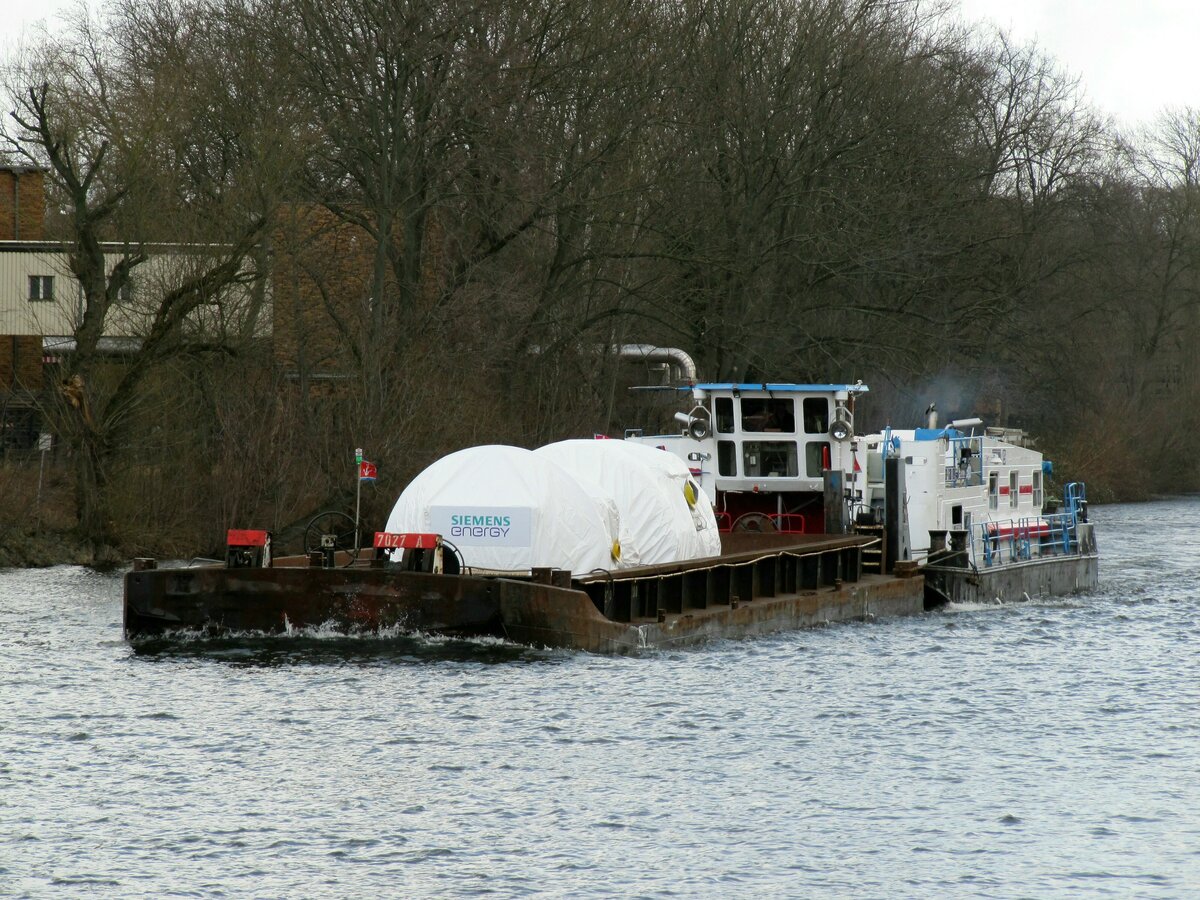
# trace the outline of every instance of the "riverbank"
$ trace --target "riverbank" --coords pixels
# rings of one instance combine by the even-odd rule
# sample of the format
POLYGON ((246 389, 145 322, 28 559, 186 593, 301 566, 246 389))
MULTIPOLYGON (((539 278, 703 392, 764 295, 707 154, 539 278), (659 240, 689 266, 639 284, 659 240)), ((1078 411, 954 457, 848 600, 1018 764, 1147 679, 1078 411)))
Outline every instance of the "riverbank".
POLYGON ((43 568, 58 565, 83 565, 105 570, 121 564, 128 558, 119 548, 107 547, 97 550, 88 542, 80 539, 75 529, 75 508, 73 491, 67 472, 57 464, 41 468, 39 459, 9 459, 0 464, 0 568, 43 568))
POLYGON ((70 531, 43 529, 36 531, 9 527, 0 532, 0 568, 43 568, 58 565, 81 565, 103 570, 124 564, 127 560, 126 555, 111 547, 95 548, 80 540, 70 531))
MULTIPOLYGON (((59 565, 80 565, 105 570, 123 565, 135 556, 146 555, 145 550, 136 546, 137 541, 122 541, 121 534, 137 535, 148 529, 119 528, 113 544, 98 547, 78 536, 75 496, 69 470, 61 461, 51 460, 43 468, 38 457, 23 458, 6 458, 0 465, 0 568, 44 568, 59 565)), ((117 524, 133 522, 134 515, 121 516, 117 524)), ((158 556, 169 556, 170 546, 164 546, 158 556)))

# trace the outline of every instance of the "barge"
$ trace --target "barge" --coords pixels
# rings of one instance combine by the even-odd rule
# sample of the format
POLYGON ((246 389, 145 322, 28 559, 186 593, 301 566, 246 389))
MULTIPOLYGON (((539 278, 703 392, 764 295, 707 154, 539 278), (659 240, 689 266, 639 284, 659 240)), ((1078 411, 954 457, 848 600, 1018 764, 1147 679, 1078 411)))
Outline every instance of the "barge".
POLYGON ((225 563, 161 570, 153 560, 137 560, 125 583, 125 634, 133 642, 178 635, 283 634, 317 628, 355 634, 395 629, 458 636, 495 636, 519 643, 603 653, 633 653, 835 622, 912 615, 945 603, 1013 600, 1089 589, 1097 583, 1098 554, 1082 484, 1069 484, 1059 505, 1045 495, 1050 466, 1017 436, 984 428, 977 418, 939 428, 932 414, 925 428, 855 435, 855 403, 868 389, 860 383, 830 385, 699 383, 685 371, 686 387, 664 389, 683 400, 678 432, 654 435, 631 429, 622 441, 566 442, 533 452, 509 448, 471 448, 440 460, 407 487, 372 547, 360 552, 338 528, 320 528, 303 555, 273 560, 269 533, 231 530, 225 563))
POLYGON ((917 614, 923 609, 923 582, 915 569, 896 577, 862 572, 863 552, 877 539, 861 536, 726 535, 727 551, 719 557, 572 577, 570 571, 538 568, 523 578, 444 571, 443 561, 454 558, 435 535, 381 535, 378 544, 409 544, 398 563, 381 554, 360 562, 344 552, 279 559, 269 567, 214 565, 158 570, 151 560, 137 560, 125 583, 125 634, 135 642, 178 635, 213 636, 296 633, 312 629, 332 630, 350 635, 395 630, 462 636, 495 636, 530 645, 619 654, 694 644, 717 638, 743 637, 827 623, 917 614))

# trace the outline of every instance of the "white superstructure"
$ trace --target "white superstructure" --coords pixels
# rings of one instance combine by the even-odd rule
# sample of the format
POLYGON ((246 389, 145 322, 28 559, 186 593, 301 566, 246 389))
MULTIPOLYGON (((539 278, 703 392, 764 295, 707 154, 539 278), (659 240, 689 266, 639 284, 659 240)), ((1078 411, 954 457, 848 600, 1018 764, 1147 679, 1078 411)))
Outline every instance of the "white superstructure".
POLYGON ((952 427, 886 431, 860 439, 867 475, 866 503, 881 503, 884 490, 883 461, 892 456, 903 462, 905 485, 904 499, 913 559, 924 560, 931 550, 930 532, 965 532, 978 555, 986 557, 985 538, 1027 541, 1029 555, 1037 555, 1042 537, 1053 523, 1045 518, 1045 479, 1049 468, 1038 451, 966 429, 952 427))
POLYGON ((727 531, 770 531, 812 534, 887 530, 889 563, 900 560, 944 562, 946 551, 957 551, 952 564, 988 566, 1077 550, 1076 524, 1086 520, 1086 502, 1082 484, 1067 484, 1061 509, 1047 507, 1045 481, 1052 469, 1015 429, 984 428, 980 419, 960 420, 938 429, 935 415, 924 428, 854 435, 854 401, 868 390, 863 384, 703 383, 677 389, 691 409, 674 415, 681 428, 677 434, 648 435, 636 430, 626 435, 628 441, 658 447, 687 462, 695 479, 713 496, 720 529, 727 531))

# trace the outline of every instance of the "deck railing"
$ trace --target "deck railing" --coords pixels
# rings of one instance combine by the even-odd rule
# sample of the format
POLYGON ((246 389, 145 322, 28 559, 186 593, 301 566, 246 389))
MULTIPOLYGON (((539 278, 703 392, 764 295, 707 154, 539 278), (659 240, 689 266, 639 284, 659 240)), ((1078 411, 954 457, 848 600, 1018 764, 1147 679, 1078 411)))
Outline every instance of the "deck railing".
POLYGON ((971 545, 972 562, 977 566, 989 567, 1005 563, 1024 561, 1040 556, 1055 555, 1071 555, 1080 553, 1076 515, 1069 511, 1062 513, 982 523, 973 526, 971 545))

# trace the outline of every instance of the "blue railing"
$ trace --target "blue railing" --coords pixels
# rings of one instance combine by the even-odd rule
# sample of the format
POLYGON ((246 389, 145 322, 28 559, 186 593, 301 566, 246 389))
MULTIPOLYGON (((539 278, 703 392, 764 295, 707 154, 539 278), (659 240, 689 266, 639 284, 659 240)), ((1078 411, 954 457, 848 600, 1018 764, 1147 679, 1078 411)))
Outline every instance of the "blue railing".
POLYGON ((1032 517, 978 523, 972 529, 970 549, 972 563, 977 566, 981 562, 984 567, 1032 559, 1035 555, 1079 555, 1078 524, 1086 519, 1086 485, 1081 482, 1071 482, 1064 487, 1064 512, 1032 517))
POLYGON ((1072 517, 1073 522, 1078 522, 1082 511, 1086 510, 1086 485, 1081 482, 1071 482, 1066 485, 1064 495, 1067 513, 1072 517))
POLYGON ((1061 513, 1003 521, 981 523, 974 526, 971 545, 972 560, 978 567, 980 555, 984 567, 1031 559, 1035 556, 1077 554, 1079 550, 1076 528, 1077 518, 1073 510, 1061 513))

